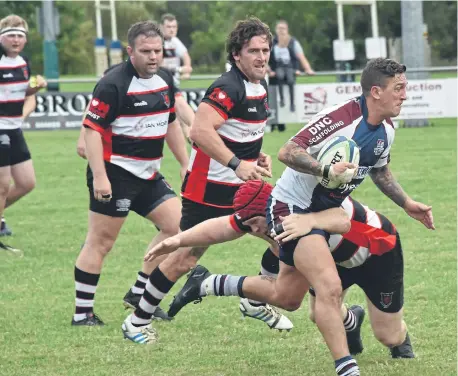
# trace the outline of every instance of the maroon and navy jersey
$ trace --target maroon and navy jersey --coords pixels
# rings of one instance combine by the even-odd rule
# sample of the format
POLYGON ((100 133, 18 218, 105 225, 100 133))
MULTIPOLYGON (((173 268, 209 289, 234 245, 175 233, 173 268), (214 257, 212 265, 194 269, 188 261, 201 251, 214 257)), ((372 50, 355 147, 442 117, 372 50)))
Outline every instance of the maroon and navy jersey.
POLYGON ((105 161, 119 166, 142 179, 153 179, 159 170, 163 155, 163 147, 169 124, 176 120, 175 109, 175 91, 172 74, 161 68, 153 77, 146 79, 140 77, 129 60, 108 71, 106 75, 100 79, 94 90, 92 99, 84 121, 83 125, 99 132, 102 136, 104 157, 105 161))
POLYGON ((354 140, 360 149, 360 158, 358 171, 354 179, 349 183, 343 184, 335 189, 326 188, 319 183, 315 176, 299 172, 287 167, 277 182, 272 194, 275 199, 279 201, 313 211, 318 211, 339 206, 346 197, 350 195, 353 190, 359 186, 372 169, 382 167, 389 162, 390 149, 394 139, 394 128, 389 118, 377 125, 372 125, 367 122, 367 107, 364 95, 323 110, 313 118, 290 140, 305 149, 312 157, 317 158, 321 149, 328 140, 336 136, 345 136, 354 140))
POLYGON ((20 55, 14 58, 8 57, 0 44, 0 129, 16 129, 21 127, 23 122, 22 117, 24 102, 26 96, 26 92, 29 86, 29 80, 31 75, 31 71, 28 59, 20 55))
MULTIPOLYGON (((212 84, 207 91, 202 101, 215 109, 225 120, 221 127, 216 130, 226 146, 240 159, 256 164, 261 150, 263 137, 268 114, 267 84, 264 79, 258 84, 249 82, 247 77, 234 65, 231 70, 225 73, 212 84)), ((193 145, 187 174, 182 187, 182 196, 189 200, 203 204, 219 207, 232 207, 234 194, 243 182, 236 175, 234 171, 206 155, 197 145, 193 145)))

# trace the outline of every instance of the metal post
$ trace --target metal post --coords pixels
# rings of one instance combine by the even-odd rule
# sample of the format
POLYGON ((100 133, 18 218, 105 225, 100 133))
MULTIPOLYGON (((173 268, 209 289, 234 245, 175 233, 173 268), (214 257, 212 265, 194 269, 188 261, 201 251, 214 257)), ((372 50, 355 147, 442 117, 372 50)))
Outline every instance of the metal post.
MULTIPOLYGON (((56 36, 57 32, 56 27, 56 17, 54 5, 54 0, 42 0, 43 20, 43 35, 44 39, 43 43, 44 57, 44 73, 47 78, 55 79, 59 78, 59 63, 58 50, 56 44, 56 36)), ((59 87, 58 83, 50 83, 48 86, 48 90, 53 91, 58 91, 59 87)))
POLYGON ((338 39, 342 41, 345 40, 344 22, 343 11, 343 7, 342 3, 338 3, 337 6, 337 11, 338 31, 338 39))
POLYGON ((110 65, 114 65, 122 62, 122 48, 121 43, 118 39, 117 32, 117 26, 116 15, 115 2, 114 0, 110 0, 111 27, 112 36, 112 40, 110 46, 110 65))
POLYGON ((370 5, 371 15, 372 33, 372 35, 374 38, 378 38, 379 36, 378 18, 377 11, 377 5, 375 0, 374 0, 372 4, 370 5))
MULTIPOLYGON (((425 65, 424 43, 423 30, 423 1, 401 1, 401 16, 402 30, 403 62, 407 67, 407 76, 411 79, 424 79, 429 76, 423 72, 413 73, 409 73, 409 68, 416 67, 424 67, 425 65)), ((405 125, 409 127, 427 126, 429 122, 425 119, 418 120, 405 121, 405 125)))
POLYGON ((101 7, 100 0, 95 0, 95 4, 96 28, 97 37, 95 41, 94 50, 95 55, 96 75, 100 77, 108 67, 108 63, 107 50, 104 37, 103 39, 102 21, 101 12, 101 7))

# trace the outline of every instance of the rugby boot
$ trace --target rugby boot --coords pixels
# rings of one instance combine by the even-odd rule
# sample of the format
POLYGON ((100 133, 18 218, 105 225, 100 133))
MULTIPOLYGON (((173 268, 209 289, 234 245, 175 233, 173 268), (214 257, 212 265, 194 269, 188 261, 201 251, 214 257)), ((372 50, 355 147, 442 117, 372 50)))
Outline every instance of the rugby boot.
MULTIPOLYGON (((124 297, 123 300, 124 307, 127 309, 134 309, 138 308, 142 295, 140 294, 134 294, 130 288, 129 290, 124 297)), ((153 314, 152 319, 152 320, 165 321, 170 321, 173 319, 172 318, 168 316, 166 312, 162 310, 163 309, 159 306, 158 306, 153 314)))
POLYGON ((79 321, 75 321, 73 318, 71 324, 73 326, 103 326, 105 325, 103 321, 93 312, 88 312, 85 319, 79 321))
POLYGON ((346 331, 347 342, 349 349, 351 355, 356 355, 362 353, 364 348, 363 345, 360 330, 361 332, 361 327, 364 320, 365 314, 364 308, 358 305, 354 305, 349 308, 354 314, 357 322, 355 329, 351 331, 346 331))
POLYGON ((183 287, 173 299, 168 311, 168 317, 174 317, 183 307, 191 302, 199 303, 202 301, 202 297, 200 295, 200 289, 201 285, 205 279, 209 277, 212 274, 206 268, 198 264, 188 275, 188 279, 183 287))
POLYGON ((274 307, 268 304, 258 305, 252 305, 245 297, 240 300, 239 308, 243 316, 244 317, 248 317, 263 321, 272 329, 275 329, 280 331, 284 330, 289 331, 293 328, 293 324, 286 316, 282 314, 274 307))
POLYGON ((400 358, 415 358, 415 354, 414 354, 409 335, 407 332, 405 341, 400 345, 390 348, 391 357, 395 359, 400 358))

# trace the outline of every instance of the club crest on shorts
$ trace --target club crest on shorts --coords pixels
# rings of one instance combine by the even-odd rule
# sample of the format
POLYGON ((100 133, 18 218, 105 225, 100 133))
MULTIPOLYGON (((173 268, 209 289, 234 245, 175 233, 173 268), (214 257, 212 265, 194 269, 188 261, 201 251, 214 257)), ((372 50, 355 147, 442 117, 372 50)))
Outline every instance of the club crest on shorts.
POLYGON ((386 293, 382 293, 384 292, 380 293, 381 297, 381 301, 380 302, 383 308, 387 308, 392 304, 393 296, 394 292, 386 293))
POLYGON ((168 92, 161 92, 161 94, 163 98, 164 102, 168 109, 170 106, 170 100, 168 92))

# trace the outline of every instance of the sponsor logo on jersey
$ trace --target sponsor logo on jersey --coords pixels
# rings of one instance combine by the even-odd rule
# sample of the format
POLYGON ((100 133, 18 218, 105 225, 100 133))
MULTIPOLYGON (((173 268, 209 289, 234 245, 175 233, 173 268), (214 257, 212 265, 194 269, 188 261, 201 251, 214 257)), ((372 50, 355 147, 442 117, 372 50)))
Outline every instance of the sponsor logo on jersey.
POLYGON ((210 93, 209 99, 217 103, 221 106, 227 111, 229 112, 234 106, 234 105, 231 99, 227 94, 227 93, 220 88, 215 88, 211 94, 210 93))
POLYGON ((377 155, 377 156, 382 154, 384 150, 384 146, 385 142, 383 139, 378 139, 377 142, 376 147, 374 149, 374 154, 377 155))
POLYGON ((134 106, 137 107, 142 106, 146 106, 147 104, 147 102, 146 101, 142 101, 140 102, 134 103, 134 106))
POLYGON ((3 78, 13 78, 14 77, 12 73, 7 73, 9 74, 3 74, 3 78))
POLYGON ((100 118, 105 118, 108 112, 109 112, 110 106, 109 104, 105 103, 97 98, 93 98, 91 101, 89 109, 88 114, 96 120, 100 118))
POLYGON ((255 107, 251 107, 253 108, 248 108, 248 112, 257 112, 257 108, 255 107))

